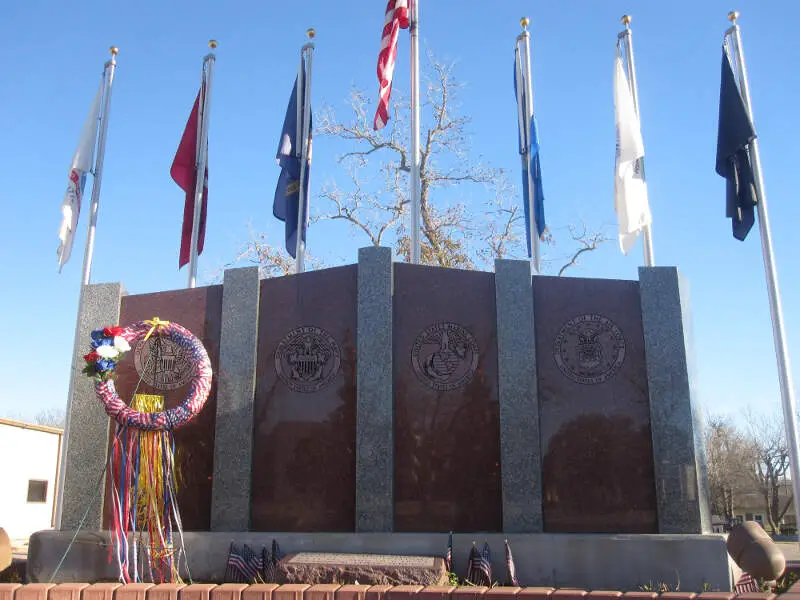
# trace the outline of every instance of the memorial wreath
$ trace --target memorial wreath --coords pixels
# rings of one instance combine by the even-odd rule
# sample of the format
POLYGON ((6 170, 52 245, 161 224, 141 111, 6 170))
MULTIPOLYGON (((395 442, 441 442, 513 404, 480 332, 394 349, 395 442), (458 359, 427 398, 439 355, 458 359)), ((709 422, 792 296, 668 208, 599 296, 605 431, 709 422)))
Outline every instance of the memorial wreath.
POLYGON ((171 430, 190 422, 202 409, 209 395, 212 377, 212 370, 209 357, 201 341, 190 332, 178 324, 154 318, 124 327, 113 326, 92 332, 91 351, 83 357, 87 364, 83 371, 95 380, 95 391, 107 414, 121 425, 147 430, 171 430), (166 337, 185 349, 194 373, 186 398, 176 407, 158 412, 145 413, 133 409, 120 398, 115 388, 113 376, 120 358, 131 349, 131 344, 140 340, 146 341, 154 334, 166 337))
MULTIPOLYGON (((95 392, 108 414, 117 424, 108 457, 108 474, 112 511, 111 534, 120 572, 120 580, 126 583, 146 581, 181 583, 181 554, 185 560, 185 544, 174 545, 175 534, 181 539, 183 534, 177 502, 179 464, 176 460, 173 430, 191 421, 202 409, 210 393, 212 372, 209 356, 200 340, 180 325, 156 318, 123 327, 113 326, 91 332, 91 351, 83 357, 86 363, 83 372, 95 380, 95 392), (188 394, 178 406, 166 410, 163 396, 136 393, 137 385, 130 403, 123 401, 117 393, 113 379, 118 363, 134 343, 144 344, 152 336, 157 336, 182 348, 192 374, 188 394), (143 561, 139 556, 142 543, 144 552, 143 561)), ((150 347, 145 364, 141 366, 141 378, 147 373, 154 355, 150 347)))

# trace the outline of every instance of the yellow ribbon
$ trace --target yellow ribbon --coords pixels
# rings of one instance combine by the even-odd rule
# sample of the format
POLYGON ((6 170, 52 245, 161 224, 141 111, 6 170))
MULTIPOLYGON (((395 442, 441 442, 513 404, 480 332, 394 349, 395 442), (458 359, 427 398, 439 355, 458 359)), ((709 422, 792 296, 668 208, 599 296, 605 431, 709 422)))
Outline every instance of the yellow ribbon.
POLYGON ((169 322, 160 320, 158 317, 155 317, 151 320, 145 320, 144 323, 152 326, 144 338, 144 341, 147 341, 148 339, 157 328, 164 326, 169 325, 169 322))

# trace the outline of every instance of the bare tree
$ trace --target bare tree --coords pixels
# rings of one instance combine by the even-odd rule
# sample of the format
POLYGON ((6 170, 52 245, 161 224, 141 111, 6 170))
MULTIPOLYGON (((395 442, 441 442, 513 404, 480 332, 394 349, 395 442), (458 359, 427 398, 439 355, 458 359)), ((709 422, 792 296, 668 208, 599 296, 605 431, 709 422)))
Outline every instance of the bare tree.
POLYGON ((763 496, 766 507, 766 519, 773 533, 779 533, 779 524, 792 503, 793 495, 787 476, 790 465, 789 452, 782 420, 779 414, 757 415, 748 410, 746 414, 750 439, 755 455, 755 464, 751 473, 755 486, 763 496))
POLYGON ((40 411, 34 416, 33 421, 35 424, 40 425, 61 428, 65 428, 66 414, 64 409, 45 409, 40 411))
POLYGON ((712 416, 707 419, 705 430, 709 486, 711 497, 712 513, 721 516, 728 522, 732 521, 739 496, 750 488, 755 459, 754 449, 751 441, 726 417, 712 416))
MULTIPOLYGON (((421 133, 420 177, 421 263, 456 268, 491 268, 495 259, 521 257, 525 251, 523 209, 504 169, 494 166, 470 152, 470 117, 459 112, 458 95, 463 86, 453 75, 453 66, 429 56, 423 122, 431 125, 421 133), (465 192, 473 196, 474 202, 464 201, 465 192)), ((409 129, 409 106, 396 89, 390 110, 392 118, 383 130, 373 131, 374 106, 368 93, 353 89, 348 102, 351 115, 340 120, 331 106, 323 108, 314 135, 345 143, 346 150, 337 159, 348 179, 344 185, 332 178, 324 183, 317 202, 312 203, 312 224, 324 221, 343 221, 365 237, 371 245, 393 246, 398 255, 409 261, 411 252, 408 181, 410 176, 409 129)), ((558 275, 578 263, 579 257, 598 248, 609 237, 584 226, 568 228, 571 248, 565 256, 543 261, 548 269, 554 261, 563 263, 558 275)), ((281 248, 265 244, 263 237, 252 237, 240 258, 263 265, 264 277, 292 272, 281 248)), ((548 246, 553 239, 548 233, 543 243, 548 246)))

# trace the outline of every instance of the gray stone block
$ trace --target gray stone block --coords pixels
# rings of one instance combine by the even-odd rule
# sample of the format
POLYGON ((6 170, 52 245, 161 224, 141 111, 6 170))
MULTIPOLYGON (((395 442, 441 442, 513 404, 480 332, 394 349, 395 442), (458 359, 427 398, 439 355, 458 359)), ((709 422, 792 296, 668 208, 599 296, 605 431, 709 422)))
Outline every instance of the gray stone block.
MULTIPOLYGON (((469 551, 473 540, 488 541, 492 551, 492 569, 496 579, 503 582, 506 572, 504 538, 508 539, 512 549, 518 578, 523 586, 636 591, 649 582, 663 582, 674 586, 679 582, 681 591, 700 593, 706 585, 715 590, 730 591, 732 587, 733 564, 727 553, 724 536, 718 535, 513 534, 509 535, 465 532, 453 535, 453 565, 458 575, 465 577, 469 551)), ((223 579, 231 541, 254 548, 269 547, 274 537, 284 552, 357 553, 414 556, 441 556, 447 544, 447 533, 383 533, 185 532, 183 538, 191 576, 195 581, 219 582, 223 579)), ((105 532, 81 532, 53 582, 116 580, 115 564, 108 564, 109 537, 105 532)), ((28 576, 32 582, 48 582, 72 538, 73 532, 42 531, 32 535, 28 555, 28 576)), ((181 574, 188 579, 183 560, 181 574)))
POLYGON ((65 446, 65 474, 60 529, 65 530, 76 529, 82 524, 83 529, 97 529, 101 528, 105 483, 104 469, 106 462, 110 421, 95 394, 93 380, 81 373, 84 363, 82 356, 88 352, 92 331, 119 323, 122 286, 119 282, 84 286, 83 299, 80 307, 72 362, 68 408, 64 440, 65 446))
POLYGON ((529 261, 496 260, 495 270, 500 419, 500 435, 502 478, 502 500, 503 532, 508 533, 534 533, 543 531, 541 473, 541 458, 539 416, 531 265, 529 261))
POLYGON ((212 482, 211 529, 215 531, 245 531, 249 529, 251 508, 251 479, 253 436, 253 407, 255 388, 260 286, 258 267, 225 270, 224 276, 219 364, 217 378, 217 406, 215 432, 214 468, 212 482))
POLYGON ((674 267, 640 267, 639 272, 640 290, 649 393, 659 527, 659 533, 698 533, 710 531, 706 468, 701 426, 696 409, 696 387, 687 284, 674 267))
POLYGON ((394 500, 393 350, 393 319, 392 315, 393 271, 391 249, 382 247, 360 248, 358 268, 357 361, 356 481, 356 532, 388 532, 393 530, 394 500))

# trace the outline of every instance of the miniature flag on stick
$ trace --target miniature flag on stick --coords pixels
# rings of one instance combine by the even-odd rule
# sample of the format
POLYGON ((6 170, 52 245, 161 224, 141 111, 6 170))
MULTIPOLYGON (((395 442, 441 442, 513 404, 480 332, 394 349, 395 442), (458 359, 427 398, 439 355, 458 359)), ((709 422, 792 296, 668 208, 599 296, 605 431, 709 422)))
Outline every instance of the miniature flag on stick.
POLYGON ((519 586, 519 582, 516 573, 516 569, 513 557, 510 546, 507 539, 505 541, 506 560, 507 572, 507 584, 514 586, 519 586))

